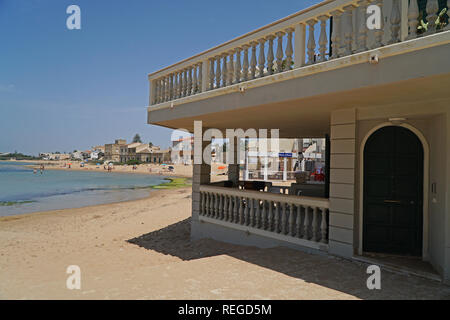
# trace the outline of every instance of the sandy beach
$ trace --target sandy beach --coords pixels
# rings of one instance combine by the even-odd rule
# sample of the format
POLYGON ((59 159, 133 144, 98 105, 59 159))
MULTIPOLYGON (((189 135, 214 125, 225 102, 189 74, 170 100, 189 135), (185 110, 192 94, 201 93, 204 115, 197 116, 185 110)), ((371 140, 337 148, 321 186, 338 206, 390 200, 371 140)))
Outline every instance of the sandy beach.
MULTIPOLYGON (((132 165, 117 165, 113 167, 113 172, 118 173, 128 173, 149 174, 169 176, 185 177, 189 178, 192 177, 193 168, 192 165, 174 164, 169 164, 175 169, 172 171, 168 171, 168 166, 164 166, 159 164, 143 164, 137 165, 135 170, 132 165)), ((34 161, 16 161, 18 162, 39 164, 31 167, 39 169, 40 164, 44 164, 46 169, 57 170, 87 171, 95 171, 104 172, 106 171, 103 165, 98 166, 94 164, 85 164, 84 167, 80 167, 80 162, 76 161, 55 161, 38 160, 34 161), (69 169, 68 164, 71 164, 69 169)), ((227 172, 226 169, 217 169, 222 166, 222 164, 212 164, 212 175, 217 176, 227 172)))
POLYGON ((381 299, 410 299, 450 298, 450 288, 439 283, 418 278, 383 271, 383 290, 371 291, 366 288, 366 266, 334 258, 311 255, 285 248, 259 249, 228 244, 206 239, 192 242, 189 236, 190 229, 191 191, 189 187, 179 189, 152 191, 148 198, 126 202, 74 209, 61 210, 0 218, 0 299, 381 299), (81 269, 81 290, 66 289, 66 270, 69 265, 78 265, 81 269))

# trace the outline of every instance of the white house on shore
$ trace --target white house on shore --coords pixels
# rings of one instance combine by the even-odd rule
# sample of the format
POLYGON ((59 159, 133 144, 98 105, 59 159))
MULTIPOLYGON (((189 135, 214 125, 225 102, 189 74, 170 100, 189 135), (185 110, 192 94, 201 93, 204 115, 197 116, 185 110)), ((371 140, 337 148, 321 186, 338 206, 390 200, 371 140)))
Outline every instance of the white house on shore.
MULTIPOLYGON (((151 104, 148 108, 148 123, 174 129, 183 128, 194 134, 194 121, 202 121, 203 128, 216 128, 225 135, 226 129, 279 129, 279 137, 292 139, 327 138, 326 176, 323 197, 312 196, 306 188, 293 183, 288 194, 273 193, 269 183, 263 181, 239 182, 239 164, 229 165, 229 180, 218 184, 210 183, 211 167, 206 163, 194 165, 193 173, 191 237, 196 238, 212 238, 227 242, 264 247, 283 245, 311 252, 329 254, 351 259, 388 265, 450 281, 450 94, 450 26, 444 24, 448 17, 437 18, 442 9, 450 5, 449 1, 427 0, 381 0, 371 1, 327 0, 149 75, 151 104), (381 29, 368 30, 366 10, 369 4, 381 8, 381 29), (428 22, 426 31, 418 28, 422 15, 428 22)), ((195 142, 204 148, 210 143, 195 135, 195 142)))

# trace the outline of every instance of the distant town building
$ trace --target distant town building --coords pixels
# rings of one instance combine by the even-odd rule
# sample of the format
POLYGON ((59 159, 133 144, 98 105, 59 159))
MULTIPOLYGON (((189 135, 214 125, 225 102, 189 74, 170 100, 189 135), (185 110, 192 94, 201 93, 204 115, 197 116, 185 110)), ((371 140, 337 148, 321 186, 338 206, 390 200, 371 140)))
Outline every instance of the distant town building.
POLYGON ((126 145, 126 140, 122 139, 118 139, 117 141, 116 139, 114 144, 105 144, 104 149, 104 157, 106 161, 120 162, 120 147, 126 145))
POLYGON ((170 149, 162 150, 158 147, 152 146, 154 147, 148 147, 141 150, 136 153, 137 159, 142 162, 151 163, 155 163, 160 164, 170 162, 170 154, 171 150, 170 149))
POLYGON ((44 160, 68 160, 71 158, 71 154, 62 153, 64 154, 56 153, 40 153, 39 156, 40 157, 44 160))

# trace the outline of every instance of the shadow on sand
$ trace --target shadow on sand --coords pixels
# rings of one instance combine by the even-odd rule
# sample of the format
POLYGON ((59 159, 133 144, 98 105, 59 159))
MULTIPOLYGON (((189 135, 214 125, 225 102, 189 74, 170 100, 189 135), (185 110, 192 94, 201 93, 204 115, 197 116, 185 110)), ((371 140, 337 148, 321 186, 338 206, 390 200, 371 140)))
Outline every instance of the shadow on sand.
POLYGON ((368 290, 366 283, 368 277, 366 264, 353 262, 329 256, 314 255, 283 247, 263 249, 230 244, 208 239, 191 241, 190 236, 190 218, 158 230, 127 241, 144 248, 168 255, 175 256, 185 261, 221 255, 227 255, 246 262, 308 282, 335 290, 363 299, 450 299, 450 287, 440 283, 402 274, 397 274, 382 270, 382 290, 368 290))

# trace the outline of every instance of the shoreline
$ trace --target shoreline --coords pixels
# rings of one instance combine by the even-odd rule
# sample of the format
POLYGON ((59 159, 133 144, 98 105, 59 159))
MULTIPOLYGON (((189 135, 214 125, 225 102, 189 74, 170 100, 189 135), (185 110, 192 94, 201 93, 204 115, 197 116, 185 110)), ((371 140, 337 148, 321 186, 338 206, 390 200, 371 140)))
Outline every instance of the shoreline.
POLYGON ((117 201, 113 202, 90 205, 79 207, 59 209, 39 211, 35 212, 27 213, 5 216, 0 216, 0 222, 13 221, 23 219, 27 219, 36 217, 43 216, 58 214, 67 214, 73 210, 87 210, 106 209, 113 205, 122 204, 143 202, 159 196, 168 190, 175 190, 173 189, 154 189, 151 187, 147 187, 152 190, 150 190, 148 195, 144 197, 140 198, 121 201, 117 201))
MULTIPOLYGON (((67 208, 53 209, 48 210, 45 208, 42 210, 35 211, 9 214, 4 216, 0 216, 0 221, 4 221, 13 220, 14 217, 25 217, 29 215, 38 215, 45 212, 60 212, 67 210, 88 208, 100 206, 104 206, 148 199, 157 191, 161 192, 163 190, 187 188, 190 187, 192 179, 189 177, 181 176, 173 174, 170 175, 165 173, 158 174, 153 172, 131 171, 117 170, 112 173, 131 174, 136 174, 147 175, 160 178, 163 181, 159 184, 140 187, 134 187, 122 189, 119 191, 128 192, 141 191, 143 194, 131 199, 123 200, 114 200, 110 202, 94 204, 86 204, 79 207, 76 206, 67 208)), ((87 168, 71 168, 71 169, 55 166, 61 163, 53 163, 45 167, 45 170, 66 171, 89 172, 98 172, 109 173, 99 168, 95 168, 95 170, 89 167, 87 168)), ((14 162, 29 163, 24 165, 26 167, 39 169, 38 162, 25 160, 13 161, 7 161, 1 160, 0 162, 14 162)), ((9 208, 13 206, 19 206, 26 203, 17 203, 15 202, 10 205, 6 205, 5 207, 9 208)), ((46 160, 40 163, 49 164, 46 160)))

